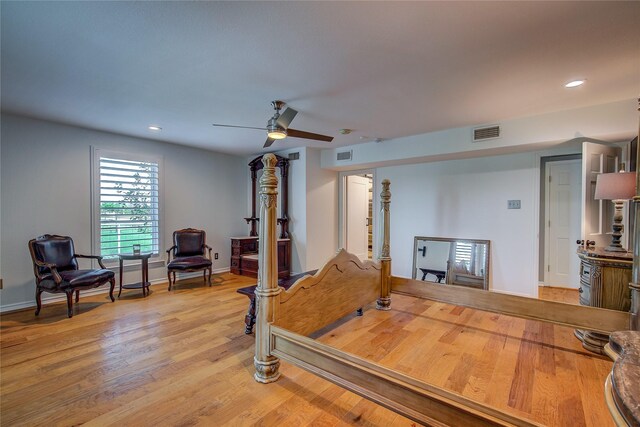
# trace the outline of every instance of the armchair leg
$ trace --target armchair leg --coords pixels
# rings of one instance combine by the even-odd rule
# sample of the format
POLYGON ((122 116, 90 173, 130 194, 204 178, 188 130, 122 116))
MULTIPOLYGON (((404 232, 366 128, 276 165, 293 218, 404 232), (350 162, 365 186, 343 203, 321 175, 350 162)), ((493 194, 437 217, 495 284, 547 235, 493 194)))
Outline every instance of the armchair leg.
POLYGON ((115 302, 115 299, 113 294, 115 287, 115 278, 112 278, 110 281, 110 289, 109 296, 112 302, 115 302))
POLYGON ((169 285, 168 287, 168 291, 171 291, 172 285, 171 276, 171 272, 169 271, 167 275, 168 277, 168 281, 169 285))
POLYGON ((75 293, 75 303, 79 303, 79 290, 76 290, 75 293))
POLYGON ((38 316, 40 312, 42 304, 41 301, 41 295, 43 291, 38 287, 36 289, 36 298, 37 308, 35 312, 35 315, 38 316))
POLYGON ((73 314, 73 290, 70 290, 65 292, 66 293, 68 309, 68 318, 72 318, 73 314))
POLYGON ((207 273, 207 269, 204 269, 203 272, 203 279, 206 284, 207 278, 206 280, 207 273))
POLYGON ((211 266, 208 270, 208 282, 210 288, 212 286, 211 279, 212 273, 212 269, 211 266))

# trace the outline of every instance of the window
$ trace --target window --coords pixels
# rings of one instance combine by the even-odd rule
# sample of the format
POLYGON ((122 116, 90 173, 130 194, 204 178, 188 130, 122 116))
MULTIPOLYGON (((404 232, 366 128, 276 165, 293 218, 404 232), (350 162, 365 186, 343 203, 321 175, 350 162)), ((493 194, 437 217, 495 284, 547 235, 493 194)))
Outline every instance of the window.
POLYGON ((96 149, 94 155, 94 250, 107 260, 117 258, 118 254, 133 253, 133 245, 140 245, 141 252, 151 252, 155 255, 159 255, 160 241, 160 160, 121 153, 112 153, 96 149))

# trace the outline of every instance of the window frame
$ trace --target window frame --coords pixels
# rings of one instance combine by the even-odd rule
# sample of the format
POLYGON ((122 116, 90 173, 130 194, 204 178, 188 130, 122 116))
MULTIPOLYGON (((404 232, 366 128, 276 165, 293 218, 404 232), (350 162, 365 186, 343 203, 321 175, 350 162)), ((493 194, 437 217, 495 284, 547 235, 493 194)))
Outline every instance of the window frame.
MULTIPOLYGON (((93 147, 91 148, 91 195, 92 199, 91 208, 91 241, 92 253, 96 255, 101 255, 101 243, 100 239, 101 233, 100 218, 101 214, 100 199, 100 158, 103 157, 118 160, 156 163, 158 168, 158 247, 158 255, 152 255, 151 260, 162 260, 164 251, 164 234, 163 230, 164 222, 164 171, 163 156, 137 152, 118 151, 93 147)), ((119 262, 117 255, 115 258, 105 259, 102 261, 109 266, 117 266, 119 262)))

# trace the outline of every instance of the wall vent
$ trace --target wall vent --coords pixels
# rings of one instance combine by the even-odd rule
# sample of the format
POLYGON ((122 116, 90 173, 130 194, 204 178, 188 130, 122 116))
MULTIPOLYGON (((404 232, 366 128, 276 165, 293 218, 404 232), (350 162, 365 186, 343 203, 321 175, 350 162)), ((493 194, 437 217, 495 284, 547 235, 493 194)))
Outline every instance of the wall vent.
POLYGON ((338 161, 351 160, 352 158, 352 150, 348 151, 342 152, 338 152, 337 155, 337 159, 338 161))
POLYGON ((294 153, 289 153, 288 158, 290 160, 298 160, 300 156, 300 153, 298 152, 292 152, 294 153))
POLYGON ((485 127, 473 129, 473 142, 481 141, 489 139, 494 139, 500 137, 500 126, 497 125, 493 126, 485 127))

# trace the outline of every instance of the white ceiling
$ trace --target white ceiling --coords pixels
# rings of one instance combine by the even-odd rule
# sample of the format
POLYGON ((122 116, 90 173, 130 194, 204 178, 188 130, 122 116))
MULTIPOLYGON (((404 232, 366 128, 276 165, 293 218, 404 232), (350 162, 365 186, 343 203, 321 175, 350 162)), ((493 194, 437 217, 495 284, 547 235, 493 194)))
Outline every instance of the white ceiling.
POLYGON ((212 122, 263 127, 272 113, 270 100, 282 99, 300 112, 290 127, 337 137, 331 145, 292 138, 274 143, 273 150, 305 145, 320 147, 356 144, 365 136, 389 139, 456 127, 491 123, 501 120, 604 103, 636 97, 640 90, 640 2, 182 2, 1 2, 1 107, 6 111, 130 135, 180 143, 235 154, 260 153, 266 136, 260 131, 214 128, 212 122), (574 90, 563 89, 563 83, 576 78, 588 78, 586 85, 574 90), (159 135, 146 130, 150 123, 164 127, 159 135), (340 128, 354 128, 352 135, 339 135, 340 128))

